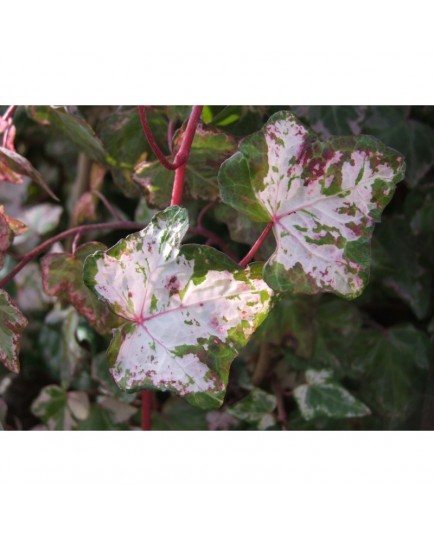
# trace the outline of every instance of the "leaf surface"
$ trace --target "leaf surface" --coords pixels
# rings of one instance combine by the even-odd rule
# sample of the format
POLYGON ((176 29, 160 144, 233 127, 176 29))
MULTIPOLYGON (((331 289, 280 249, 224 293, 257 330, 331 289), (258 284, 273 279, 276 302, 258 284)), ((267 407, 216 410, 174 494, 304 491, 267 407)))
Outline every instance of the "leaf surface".
POLYGON ((76 113, 72 113, 64 107, 54 106, 28 106, 27 111, 31 118, 44 125, 50 125, 60 132, 78 148, 94 160, 104 162, 106 158, 107 154, 100 139, 98 138, 93 129, 81 116, 76 113))
POLYGON ((326 370, 314 370, 310 369, 305 372, 306 378, 306 383, 299 386, 294 389, 294 397, 299 407, 302 416, 307 420, 326 417, 333 418, 340 418, 363 417, 371 413, 368 407, 354 397, 344 388, 334 381, 330 373, 326 370))
POLYGON ((261 131, 250 136, 241 143, 237 152, 221 166, 219 177, 222 200, 256 221, 272 222, 277 245, 276 250, 264 267, 264 279, 274 290, 300 292, 313 294, 327 290, 352 299, 361 293, 368 279, 369 263, 369 244, 375 222, 392 196, 397 182, 403 178, 404 164, 402 156, 370 136, 332 138, 324 144, 313 135, 289 112, 280 112, 272 116, 261 131))
POLYGON ((78 247, 75 254, 63 253, 55 253, 46 255, 41 262, 44 291, 50 296, 56 296, 72 304, 75 308, 100 334, 109 334, 112 328, 120 325, 120 319, 110 311, 106 304, 98 299, 83 282, 83 264, 87 256, 96 252, 107 249, 105 245, 97 242, 91 242, 78 247))
MULTIPOLYGON (((215 128, 199 125, 195 134, 186 168, 185 179, 186 199, 214 201, 219 198, 219 190, 217 178, 218 170, 222 162, 236 150, 235 140, 227 134, 215 128)), ((166 169, 158 162, 144 163, 136 169, 135 181, 141 185, 150 204, 158 208, 163 208, 169 203, 173 184, 174 172, 166 169)), ((185 132, 185 125, 176 133, 173 143, 173 153, 176 154, 182 142, 185 132)))
POLYGON ((276 407, 276 397, 258 388, 255 388, 244 398, 227 410, 228 413, 236 418, 251 424, 257 425, 258 429, 264 430, 274 425, 276 421, 272 413, 276 407))
POLYGON ((0 361, 10 370, 15 373, 19 373, 20 367, 18 358, 20 346, 21 335, 28 322, 21 312, 12 301, 6 291, 0 289, 0 361))
POLYGON ((83 421, 88 418, 90 409, 89 399, 86 393, 78 391, 67 391, 61 387, 56 385, 48 385, 42 389, 38 396, 33 402, 31 408, 33 413, 43 421, 50 430, 71 430, 76 428, 79 421, 83 421))
POLYGON ((123 326, 116 330, 108 352, 112 375, 119 387, 124 390, 153 389, 169 390, 186 397, 188 402, 203 408, 218 407, 222 402, 231 362, 267 314, 270 306, 272 292, 260 277, 262 267, 254 264, 245 271, 221 253, 206 246, 187 245, 180 247, 182 239, 188 228, 187 210, 174 206, 156 214, 145 229, 126 238, 104 253, 99 252, 85 259, 84 278, 87 285, 109 304, 113 311, 125 320, 123 326))

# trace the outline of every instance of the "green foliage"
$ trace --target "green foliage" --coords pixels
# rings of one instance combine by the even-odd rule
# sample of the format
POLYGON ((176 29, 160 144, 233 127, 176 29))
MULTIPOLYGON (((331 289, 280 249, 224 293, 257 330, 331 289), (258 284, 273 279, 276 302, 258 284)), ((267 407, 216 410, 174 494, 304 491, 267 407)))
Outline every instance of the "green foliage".
POLYGON ((355 398, 345 389, 333 380, 332 374, 325 370, 315 370, 309 369, 305 371, 306 383, 298 386, 294 389, 294 397, 299 407, 301 413, 306 420, 324 417, 336 419, 343 418, 362 417, 370 414, 370 410, 362 403, 355 398))
MULTIPOLYGON (((125 229, 93 229, 52 244, 14 277, 0 294, 0 429, 101 430, 140 430, 140 388, 153 389, 152 430, 354 430, 419 429, 427 425, 433 389, 432 369, 434 241, 434 112, 411 106, 205 106, 186 167, 183 208, 168 208, 175 174, 158 163, 143 133, 136 106, 18 107, 14 119, 16 132, 11 130, 0 152, 0 278, 10 272, 24 254, 51 236, 83 222, 111 223, 120 218, 139 222, 144 230, 130 235, 125 229), (274 226, 246 270, 237 266, 271 220, 274 226), (286 143, 293 133, 300 135, 299 143, 286 143), (273 307, 269 307, 271 292, 262 277, 274 290, 273 307), (198 310, 208 299, 206 311, 198 310)), ((147 118, 157 143, 172 162, 184 137, 191 106, 150 108, 147 118)))

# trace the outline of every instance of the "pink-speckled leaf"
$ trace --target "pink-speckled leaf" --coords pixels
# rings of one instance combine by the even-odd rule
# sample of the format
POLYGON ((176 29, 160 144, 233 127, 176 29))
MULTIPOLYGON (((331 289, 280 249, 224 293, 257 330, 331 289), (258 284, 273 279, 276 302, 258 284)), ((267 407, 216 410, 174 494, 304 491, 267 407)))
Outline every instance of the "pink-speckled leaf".
POLYGON ((18 357, 20 348, 20 341, 22 332, 27 325, 27 320, 9 297, 8 293, 0 289, 0 362, 4 364, 7 368, 13 372, 18 373, 20 369, 18 357))
POLYGON ((401 155, 370 136, 332 138, 322 143, 289 112, 280 112, 273 115, 261 131, 248 137, 240 144, 239 151, 223 164, 218 175, 223 200, 255 221, 272 222, 277 248, 264 267, 264 279, 274 290, 313 293, 329 291, 348 298, 359 296, 367 282, 369 270, 370 241, 375 221, 379 221, 381 212, 393 195, 396 183, 403 178, 405 165, 401 155))
POLYGON ((218 407, 222 403, 231 362, 268 313, 272 292, 261 278, 262 265, 252 265, 245 271, 218 251, 205 246, 187 245, 181 247, 181 241, 188 228, 187 210, 175 206, 157 213, 145 229, 126 238, 106 252, 99 252, 85 259, 84 278, 87 285, 109 304, 113 311, 125 320, 124 326, 116 330, 108 353, 113 377, 120 388, 125 390, 152 389, 169 390, 185 397, 192 404, 204 408, 218 407))

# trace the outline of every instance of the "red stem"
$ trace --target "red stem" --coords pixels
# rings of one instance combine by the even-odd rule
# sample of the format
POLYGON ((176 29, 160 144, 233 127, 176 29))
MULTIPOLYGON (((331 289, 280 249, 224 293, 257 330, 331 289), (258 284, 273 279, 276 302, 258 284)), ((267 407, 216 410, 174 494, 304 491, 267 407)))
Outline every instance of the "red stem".
POLYGON ((179 150, 175 158, 173 163, 169 162, 159 147, 152 133, 147 117, 147 106, 138 106, 138 109, 142 127, 148 142, 155 155, 160 162, 163 166, 170 170, 175 170, 181 166, 185 162, 187 157, 181 155, 179 150))
POLYGON ((262 233, 245 257, 239 262, 239 266, 244 268, 250 261, 255 255, 265 240, 273 226, 273 222, 271 220, 267 225, 262 233))
POLYGON ((201 210, 197 218, 197 225, 201 227, 203 222, 203 219, 205 215, 216 203, 216 201, 211 201, 211 202, 204 206, 201 210))
POLYGON ((152 392, 144 389, 141 393, 142 403, 141 426, 143 431, 149 431, 151 428, 151 421, 152 399, 152 392))
POLYGON ((4 278, 0 280, 0 288, 7 284, 28 263, 49 247, 56 242, 76 233, 83 233, 95 230, 107 230, 126 229, 137 230, 141 229, 144 225, 134 222, 107 222, 109 223, 88 224, 71 228, 47 240, 22 257, 22 259, 4 278))
POLYGON ((8 107, 8 108, 2 117, 3 117, 4 120, 8 120, 9 118, 13 116, 18 106, 16 105, 12 105, 8 107))
POLYGON ((199 120, 202 112, 203 106, 193 106, 187 125, 181 145, 175 158, 177 160, 182 158, 184 163, 176 169, 174 183, 172 193, 171 206, 176 205, 180 206, 182 201, 182 197, 184 185, 184 180, 186 167, 191 147, 199 120))

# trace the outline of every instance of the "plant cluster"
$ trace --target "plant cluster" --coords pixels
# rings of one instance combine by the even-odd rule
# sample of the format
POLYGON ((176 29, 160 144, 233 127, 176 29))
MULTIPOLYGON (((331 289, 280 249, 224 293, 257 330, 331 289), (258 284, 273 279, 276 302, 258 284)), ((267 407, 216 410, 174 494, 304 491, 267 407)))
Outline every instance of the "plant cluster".
POLYGON ((429 427, 434 418, 431 335, 434 328, 431 294, 433 222, 434 111, 430 108, 363 106, 330 107, 272 106, 185 106, 152 107, 92 106, 12 106, 3 109, 0 125, 0 426, 6 429, 103 430, 151 429, 156 430, 402 429, 429 427))

